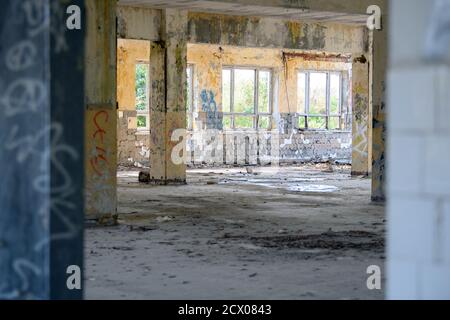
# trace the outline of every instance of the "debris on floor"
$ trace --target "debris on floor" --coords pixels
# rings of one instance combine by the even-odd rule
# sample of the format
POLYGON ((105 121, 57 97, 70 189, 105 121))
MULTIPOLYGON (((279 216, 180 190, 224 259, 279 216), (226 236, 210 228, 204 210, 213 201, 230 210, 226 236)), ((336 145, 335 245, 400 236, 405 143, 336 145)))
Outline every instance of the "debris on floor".
POLYGON ((93 228, 86 231, 86 253, 87 277, 97 279, 87 283, 86 298, 165 299, 267 299, 333 299, 337 298, 360 299, 383 299, 384 290, 368 291, 366 285, 366 268, 371 265, 384 265, 384 242, 386 221, 383 206, 370 204, 370 179, 351 178, 350 167, 335 165, 333 173, 323 172, 323 166, 303 165, 296 167, 259 167, 257 176, 241 168, 195 169, 188 171, 188 184, 181 186, 143 186, 138 183, 139 171, 119 173, 119 227, 93 228), (215 180, 218 184, 207 184, 215 180))

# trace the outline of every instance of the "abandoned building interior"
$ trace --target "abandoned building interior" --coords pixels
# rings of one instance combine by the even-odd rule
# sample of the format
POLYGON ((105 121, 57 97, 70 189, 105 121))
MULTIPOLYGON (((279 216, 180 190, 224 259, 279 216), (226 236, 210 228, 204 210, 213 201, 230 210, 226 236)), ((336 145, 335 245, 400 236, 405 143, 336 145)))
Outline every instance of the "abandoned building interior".
MULTIPOLYGON (((21 235, 38 257, 50 257, 50 272, 10 255, 1 269, 13 274, 4 287, 0 281, 0 298, 70 296, 77 293, 62 293, 43 280, 24 280, 23 275, 63 273, 55 268, 71 257, 54 252, 72 252, 84 270, 84 297, 88 299, 367 299, 449 297, 450 223, 448 200, 448 129, 449 75, 448 63, 424 59, 421 54, 433 9, 418 0, 307 1, 295 0, 172 0, 77 0, 86 10, 85 51, 78 36, 65 32, 75 45, 67 45, 74 52, 49 51, 54 62, 49 69, 64 70, 51 79, 51 105, 67 103, 60 91, 73 97, 62 112, 53 112, 51 117, 71 127, 65 141, 78 141, 81 159, 68 170, 53 159, 51 175, 58 182, 72 180, 49 195, 66 214, 52 207, 56 217, 50 228, 34 233, 36 237, 50 234, 51 247, 21 235), (367 8, 374 4, 383 12, 382 28, 372 30, 367 27, 367 8), (382 287, 370 291, 366 284, 369 266, 378 266, 382 271, 382 287), (412 1, 416 8, 408 11, 416 20, 415 26, 402 14, 412 1), (72 84, 84 78, 82 90, 72 84), (10 289, 22 282, 22 292, 10 289), (70 182, 79 192, 71 193, 70 182), (416 32, 412 40, 409 27, 416 32)), ((65 146, 52 146, 70 162, 77 156, 65 146)), ((8 243, 0 233, 0 260, 8 243)), ((63 134, 56 126, 51 134, 54 142, 63 134)), ((6 150, 16 157, 14 144, 5 142, 6 150)), ((23 151, 16 156, 23 160, 32 155, 23 151)), ((0 230, 9 237, 10 232, 0 224, 0 230)), ((48 45, 59 48, 56 40, 48 45)), ((9 128, 6 119, 0 125, 9 128)))
POLYGON ((87 219, 115 219, 115 203, 110 200, 117 194, 117 217, 120 227, 87 229, 87 297, 139 298, 145 295, 168 299, 188 297, 195 298, 332 298, 337 287, 343 286, 343 298, 383 298, 383 291, 369 292, 357 284, 367 275, 363 271, 350 282, 351 275, 365 269, 364 265, 384 265, 384 205, 370 200, 382 200, 381 176, 377 176, 372 191, 372 124, 373 34, 366 27, 366 15, 334 16, 319 13, 306 21, 294 19, 295 11, 285 17, 277 17, 251 8, 243 15, 239 6, 232 12, 219 9, 208 12, 164 8, 158 1, 140 5, 121 1, 117 9, 117 41, 109 34, 112 48, 116 44, 116 76, 117 110, 92 110, 92 130, 117 126, 117 141, 111 134, 111 144, 98 147, 99 139, 88 142, 94 165, 89 168, 87 219), (306 279, 316 270, 315 281, 298 291, 298 285, 304 281, 298 274, 304 268, 306 279), (96 188, 103 179, 111 179, 110 190, 96 188), (105 267, 115 265, 114 272, 102 276, 105 267), (348 282, 335 276, 336 267, 348 282), (174 154, 183 156, 178 165, 173 159, 174 154))

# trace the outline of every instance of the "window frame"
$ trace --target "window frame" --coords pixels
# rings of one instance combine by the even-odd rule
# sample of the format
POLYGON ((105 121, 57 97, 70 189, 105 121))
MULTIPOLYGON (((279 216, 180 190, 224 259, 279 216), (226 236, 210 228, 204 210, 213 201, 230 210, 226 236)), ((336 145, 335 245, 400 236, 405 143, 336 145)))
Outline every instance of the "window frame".
POLYGON ((297 84, 296 121, 296 127, 301 130, 316 131, 350 131, 343 124, 343 120, 345 120, 344 107, 344 71, 340 70, 325 70, 303 69, 297 69, 296 75, 297 79, 297 84), (326 114, 310 114, 310 77, 311 73, 319 73, 326 74, 326 114), (338 114, 331 113, 331 75, 339 75, 339 91, 338 114), (300 112, 300 106, 298 105, 299 85, 299 74, 305 74, 305 100, 304 113, 300 112), (309 128, 308 122, 309 118, 325 118, 325 128, 309 128), (338 118, 339 124, 337 128, 330 129, 330 118, 338 118), (305 127, 300 127, 299 123, 301 118, 304 118, 305 127))
POLYGON ((189 64, 188 62, 186 70, 186 77, 187 77, 186 82, 187 86, 186 87, 186 126, 187 130, 191 131, 194 130, 195 115, 196 111, 195 94, 195 86, 194 88, 195 80, 194 82, 195 74, 195 65, 193 64, 189 64), (190 81, 188 80, 187 73, 189 69, 191 73, 191 77, 190 81), (189 88, 191 92, 190 93, 191 101, 188 101, 189 93, 189 88))
MULTIPOLYGON (((136 123, 137 131, 141 133, 145 132, 146 133, 150 131, 150 104, 151 98, 150 96, 151 92, 150 85, 151 87, 150 74, 150 63, 149 61, 141 60, 137 60, 135 64, 135 85, 136 87, 136 70, 138 65, 147 65, 148 67, 147 78, 147 82, 148 82, 146 87, 147 105, 145 110, 137 110, 137 106, 135 101, 135 109, 137 113, 136 118, 136 123), (145 117, 146 119, 146 126, 144 127, 139 127, 137 123, 138 123, 138 118, 141 117, 145 117)), ((135 92, 137 90, 135 87, 135 92)), ((137 101, 137 96, 136 99, 137 101)))
POLYGON ((230 117, 230 128, 223 127, 223 130, 233 131, 240 130, 254 130, 258 131, 269 130, 272 128, 273 114, 273 98, 274 84, 273 69, 266 67, 245 66, 239 65, 223 65, 221 73, 222 89, 222 111, 223 117, 230 117), (254 71, 254 104, 253 113, 246 113, 234 112, 234 100, 235 78, 235 70, 250 70, 254 71), (260 112, 259 107, 259 82, 260 72, 268 72, 270 77, 269 81, 270 85, 269 92, 269 104, 268 113, 260 112), (224 112, 223 109, 223 70, 230 70, 230 112, 224 112), (236 128, 235 121, 236 116, 241 116, 252 117, 253 121, 252 128, 236 128), (269 117, 268 128, 260 128, 259 125, 261 117, 269 117))

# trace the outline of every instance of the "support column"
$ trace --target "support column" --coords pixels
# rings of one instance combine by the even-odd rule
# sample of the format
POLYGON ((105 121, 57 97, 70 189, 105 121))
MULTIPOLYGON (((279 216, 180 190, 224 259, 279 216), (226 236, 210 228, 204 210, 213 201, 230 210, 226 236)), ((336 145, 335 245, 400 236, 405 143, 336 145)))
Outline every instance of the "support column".
POLYGON ((166 116, 166 104, 165 99, 166 95, 165 72, 165 48, 163 42, 152 43, 150 51, 150 72, 151 88, 150 121, 150 174, 151 182, 155 184, 163 184, 166 180, 166 163, 165 159, 166 149, 165 126, 166 116))
POLYGON ((372 68, 373 72, 373 80, 372 91, 373 107, 372 152, 372 201, 384 201, 386 192, 385 189, 386 180, 385 163, 386 129, 385 87, 387 68, 388 40, 388 19, 386 6, 382 7, 383 17, 383 30, 374 30, 373 35, 373 64, 372 68))
MULTIPOLYGON (((82 289, 67 287, 68 270, 79 274, 82 282, 83 254, 83 239, 84 207, 83 190, 84 178, 83 147, 84 71, 83 67, 85 30, 83 13, 81 30, 69 30, 66 26, 67 1, 57 0, 33 1, 4 0, 0 13, 0 106, 0 165, 3 171, 0 181, 0 299, 82 299, 82 289)), ((84 14, 84 0, 73 0, 69 5, 77 5, 84 14)))
POLYGON ((369 123, 370 119, 369 86, 369 61, 366 54, 361 54, 353 57, 352 72, 352 113, 353 117, 352 122, 352 137, 353 141, 352 156, 352 175, 368 175, 370 170, 369 150, 370 127, 369 123))
POLYGON ((88 0, 87 5, 87 48, 85 64, 86 68, 86 107, 85 142, 86 154, 85 158, 86 168, 86 219, 97 221, 102 224, 114 222, 116 218, 117 198, 117 136, 116 93, 116 0, 88 0))
POLYGON ((187 79, 186 75, 187 59, 187 23, 188 19, 186 11, 166 8, 163 12, 162 31, 162 43, 154 44, 151 51, 152 86, 151 127, 151 139, 150 143, 151 155, 151 167, 150 171, 151 183, 162 184, 186 184, 186 164, 174 162, 173 153, 183 157, 184 147, 179 145, 185 142, 185 134, 177 135, 177 141, 172 141, 173 134, 179 129, 186 129, 186 109, 187 79), (164 75, 158 71, 164 59, 164 75), (180 148, 180 152, 175 152, 174 147, 180 148))

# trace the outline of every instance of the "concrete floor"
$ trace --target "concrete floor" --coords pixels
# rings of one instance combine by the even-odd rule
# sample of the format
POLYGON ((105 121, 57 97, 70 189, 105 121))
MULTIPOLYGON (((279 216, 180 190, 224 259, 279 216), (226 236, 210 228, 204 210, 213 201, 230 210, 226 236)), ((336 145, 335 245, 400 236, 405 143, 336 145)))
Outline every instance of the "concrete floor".
POLYGON ((116 227, 91 228, 86 231, 86 299, 384 299, 384 289, 372 292, 366 288, 366 270, 369 265, 378 265, 384 270, 384 244, 385 224, 384 207, 370 202, 370 180, 365 178, 350 178, 349 167, 335 167, 330 173, 326 165, 274 168, 258 168, 248 173, 245 168, 190 170, 188 174, 189 186, 148 186, 137 183, 137 171, 120 171, 119 176, 119 201, 120 225, 116 227))

